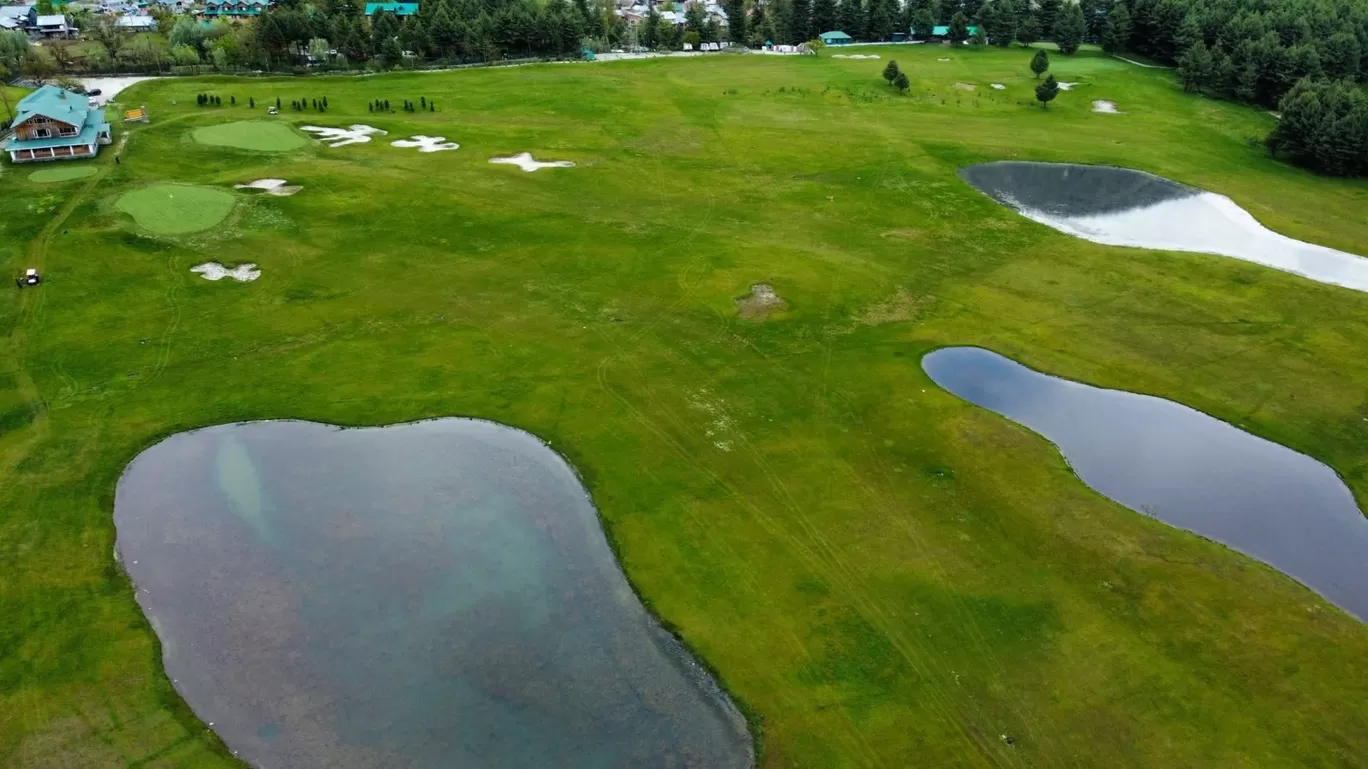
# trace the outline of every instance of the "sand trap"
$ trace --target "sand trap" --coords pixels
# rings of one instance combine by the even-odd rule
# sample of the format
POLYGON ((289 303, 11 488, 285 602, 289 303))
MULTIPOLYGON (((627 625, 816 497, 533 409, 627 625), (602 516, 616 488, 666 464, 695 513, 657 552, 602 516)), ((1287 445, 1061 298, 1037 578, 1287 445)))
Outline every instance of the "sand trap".
POLYGON ((1057 82, 1058 88, 1062 91, 1066 91, 1070 90, 1080 84, 1077 82, 1057 82))
POLYGON ((217 281, 227 277, 240 282, 252 282, 261 276, 261 271, 257 269, 255 263, 245 263, 231 269, 227 268, 216 262, 208 262, 190 268, 191 273, 197 273, 207 280, 217 281))
POLYGON ((1125 114, 1118 110, 1114 102, 1107 100, 1096 100, 1092 102, 1092 111, 1097 113, 1118 114, 1125 114))
POLYGON ((785 303, 770 284, 761 283, 751 285, 751 294, 736 300, 739 317, 753 319, 765 318, 771 311, 785 307, 785 303))
POLYGON ((295 185, 293 186, 287 185, 287 180, 269 178, 256 180, 247 184, 235 184, 234 189, 251 189, 264 191, 268 194, 278 196, 290 196, 301 190, 302 186, 295 185))
POLYGON ((1000 83, 993 83, 989 86, 995 90, 1005 90, 1006 86, 1000 83))
POLYGON ((952 60, 949 58, 938 58, 937 61, 942 62, 948 62, 952 60))
POLYGON ((320 141, 327 143, 331 147, 335 148, 353 144, 366 143, 371 141, 372 136, 379 135, 387 135, 386 131, 362 124, 354 124, 347 128, 322 127, 309 125, 301 126, 300 130, 315 134, 320 141))
POLYGON ((437 136, 414 135, 409 139, 398 140, 391 142, 391 146, 407 148, 417 147, 419 151, 424 153, 457 150, 460 146, 457 142, 445 142, 445 137, 437 136))
POLYGON ((856 54, 852 55, 842 54, 835 54, 830 58, 837 59, 880 59, 880 55, 874 55, 856 54))
POLYGON ((575 163, 568 161, 553 161, 549 162, 535 161, 530 153, 525 152, 509 157, 501 157, 491 158, 489 162, 496 164, 510 164, 519 166, 524 172, 530 172, 545 168, 568 167, 573 167, 575 163))
POLYGON ((961 90, 972 91, 976 90, 976 86, 967 83, 957 82, 954 87, 961 90))

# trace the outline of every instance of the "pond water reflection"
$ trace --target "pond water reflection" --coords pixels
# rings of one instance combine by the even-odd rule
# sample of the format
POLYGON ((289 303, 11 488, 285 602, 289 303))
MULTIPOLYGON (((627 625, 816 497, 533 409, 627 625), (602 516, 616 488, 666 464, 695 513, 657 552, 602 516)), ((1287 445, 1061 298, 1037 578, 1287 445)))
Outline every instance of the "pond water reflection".
POLYGON ((1043 374, 986 349, 952 346, 925 355, 921 367, 945 390, 1027 427, 1055 443, 1084 483, 1127 507, 1220 542, 1260 560, 1298 580, 1361 620, 1368 618, 1368 526, 1349 489, 1327 465, 1180 404, 1155 397, 1093 387, 1043 374))
POLYGON ((175 435, 137 456, 118 485, 115 512, 119 554, 137 589, 138 600, 161 640, 165 667, 189 705, 243 758, 259 766, 343 769, 358 767, 750 767, 751 740, 742 717, 698 663, 652 619, 629 588, 608 546, 594 509, 570 466, 534 436, 498 424, 464 419, 445 419, 383 428, 343 429, 305 422, 261 422, 221 426, 175 435))
POLYGON ((1101 244, 1164 250, 1197 252, 1233 257, 1306 277, 1321 282, 1368 292, 1368 259, 1322 246, 1298 241, 1267 229, 1231 199, 1135 170, 1102 166, 1007 161, 976 165, 960 170, 961 177, 988 196, 1031 219, 1072 235, 1101 244))

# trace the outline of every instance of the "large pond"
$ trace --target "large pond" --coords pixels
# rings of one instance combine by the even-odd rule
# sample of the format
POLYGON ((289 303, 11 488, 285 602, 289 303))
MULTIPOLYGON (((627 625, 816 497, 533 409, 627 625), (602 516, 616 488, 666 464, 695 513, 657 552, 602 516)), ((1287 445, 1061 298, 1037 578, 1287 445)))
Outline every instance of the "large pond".
POLYGON ((1368 292, 1368 259, 1314 244, 1302 242, 1271 231, 1227 197, 1173 182, 1144 172, 1114 167, 1009 161, 974 165, 959 172, 970 185, 1027 217, 1065 233, 1107 245, 1214 254, 1237 258, 1327 283, 1368 292))
POLYGON ((932 380, 953 394, 1002 415, 1046 437, 1060 449, 1078 476, 1098 492, 1132 509, 1228 545, 1290 575, 1361 620, 1368 620, 1368 524, 1347 487, 1327 465, 1185 406, 1155 397, 1093 387, 1042 374, 993 352, 979 348, 956 347, 937 350, 923 357, 922 367, 932 380))
POLYGON ((532 435, 484 421, 445 419, 383 428, 345 429, 298 421, 225 425, 176 435, 139 454, 118 484, 115 510, 118 552, 163 647, 164 664, 178 691, 234 752, 257 766, 330 769, 365 767, 684 767, 741 769, 754 763, 746 722, 699 664, 649 616, 621 574, 590 501, 568 464, 532 435))

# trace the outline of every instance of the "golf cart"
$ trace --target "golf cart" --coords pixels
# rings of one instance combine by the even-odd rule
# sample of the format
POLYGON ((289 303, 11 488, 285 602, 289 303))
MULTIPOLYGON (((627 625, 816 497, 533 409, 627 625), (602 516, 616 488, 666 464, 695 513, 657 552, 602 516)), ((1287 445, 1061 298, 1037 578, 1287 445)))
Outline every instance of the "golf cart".
POLYGON ((278 109, 273 106, 268 108, 267 113, 269 115, 278 115, 278 109))
POLYGON ((36 286, 41 282, 41 278, 36 269, 30 268, 26 272, 22 278, 16 278, 16 285, 21 288, 25 287, 36 286))

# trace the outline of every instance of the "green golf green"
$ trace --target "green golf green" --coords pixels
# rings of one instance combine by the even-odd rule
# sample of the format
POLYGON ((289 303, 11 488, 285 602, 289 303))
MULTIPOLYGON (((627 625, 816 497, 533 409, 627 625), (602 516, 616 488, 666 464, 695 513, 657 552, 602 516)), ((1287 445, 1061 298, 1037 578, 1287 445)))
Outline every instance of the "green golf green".
POLYGON ((170 184, 159 184, 129 192, 120 197, 116 205, 119 210, 130 215, 141 228, 160 234, 180 234, 199 231, 209 228, 225 219, 234 206, 235 197, 227 192, 212 188, 170 184))
POLYGON ((195 140, 201 144, 231 147, 248 150, 278 152, 296 149, 305 145, 308 140, 297 133, 286 124, 256 120, 242 121, 198 128, 192 134, 195 140))
POLYGON ((96 167, 92 165, 78 165, 74 166, 67 165, 50 168, 46 168, 32 172, 28 178, 32 181, 39 183, 53 183, 83 178, 93 175, 96 171, 96 167))

